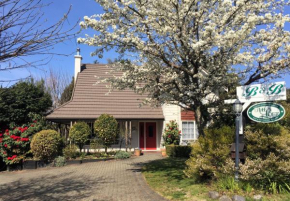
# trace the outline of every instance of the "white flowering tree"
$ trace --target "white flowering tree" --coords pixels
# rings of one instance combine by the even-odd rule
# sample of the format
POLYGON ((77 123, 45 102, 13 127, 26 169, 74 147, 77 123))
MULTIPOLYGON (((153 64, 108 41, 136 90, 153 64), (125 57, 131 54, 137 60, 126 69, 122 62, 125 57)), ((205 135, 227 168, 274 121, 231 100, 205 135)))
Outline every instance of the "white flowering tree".
POLYGON ((290 21, 289 16, 284 14, 284 10, 288 7, 290 1, 282 0, 189 0, 95 0, 104 8, 104 13, 85 18, 80 24, 83 29, 91 28, 97 32, 94 36, 87 35, 83 38, 79 38, 77 42, 98 47, 93 54, 101 57, 105 51, 114 50, 126 58, 126 62, 117 62, 113 64, 114 69, 123 71, 123 76, 110 79, 111 87, 119 89, 131 88, 138 93, 149 93, 147 101, 154 104, 172 103, 196 111, 196 120, 199 126, 200 133, 209 119, 208 108, 216 106, 222 102, 210 94, 231 85, 239 80, 242 85, 265 81, 276 77, 289 70, 290 33, 284 29, 284 25, 290 21))

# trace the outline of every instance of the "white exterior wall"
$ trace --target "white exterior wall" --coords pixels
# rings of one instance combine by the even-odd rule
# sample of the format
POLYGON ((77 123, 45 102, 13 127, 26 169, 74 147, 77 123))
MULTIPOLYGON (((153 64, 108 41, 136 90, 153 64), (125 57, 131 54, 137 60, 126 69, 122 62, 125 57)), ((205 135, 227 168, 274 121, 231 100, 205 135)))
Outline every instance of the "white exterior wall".
MULTIPOLYGON (((179 130, 183 131, 182 130, 182 126, 181 113, 181 107, 176 105, 168 104, 162 106, 163 112, 163 114, 165 118, 165 120, 163 124, 163 128, 165 128, 166 124, 170 122, 168 121, 175 120, 176 120, 179 126, 179 130)), ((198 137, 197 127, 196 126, 195 121, 185 120, 188 122, 194 122, 195 134, 196 137, 198 137)), ((183 141, 181 136, 180 144, 185 145, 189 142, 187 141, 183 141)), ((163 141, 163 137, 162 140, 161 145, 163 141)))
MULTIPOLYGON (((180 131, 182 129, 181 126, 182 126, 181 115, 181 107, 176 105, 168 104, 166 104, 162 106, 163 114, 165 119, 163 123, 163 128, 165 128, 167 123, 168 123, 172 120, 176 120, 177 124, 178 123, 180 131)), ((163 142, 163 138, 161 136, 161 144, 160 142, 161 146, 163 142)), ((162 132, 163 134, 163 130, 162 128, 162 132)))

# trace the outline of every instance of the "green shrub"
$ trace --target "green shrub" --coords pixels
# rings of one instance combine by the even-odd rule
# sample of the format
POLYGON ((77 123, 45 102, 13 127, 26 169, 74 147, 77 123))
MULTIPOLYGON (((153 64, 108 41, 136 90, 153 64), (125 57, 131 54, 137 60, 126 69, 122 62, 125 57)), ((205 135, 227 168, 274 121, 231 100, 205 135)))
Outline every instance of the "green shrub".
POLYGON ((178 157, 189 158, 190 156, 190 155, 192 148, 191 146, 172 145, 168 145, 167 147, 166 145, 166 154, 170 157, 178 157))
POLYGON ((106 114, 103 114, 95 121, 94 126, 98 139, 101 141, 105 148, 105 152, 107 153, 107 148, 113 144, 115 143, 119 133, 118 123, 114 117, 110 115, 106 114))
MULTIPOLYGON (((244 164, 240 164, 240 169, 241 179, 249 183, 256 188, 262 189, 269 192, 274 194, 283 192, 290 191, 290 134, 287 129, 276 123, 265 125, 257 124, 253 127, 245 131, 245 139, 247 151, 248 156, 244 164)), ((226 166, 234 165, 229 162, 226 166)))
POLYGON ((247 150, 247 154, 250 159, 256 159, 260 158, 264 160, 268 157, 271 152, 283 159, 290 160, 290 141, 289 139, 290 135, 287 129, 284 128, 278 124, 269 124, 265 126, 260 124, 256 124, 254 128, 250 128, 245 131, 245 141, 247 150))
MULTIPOLYGON (((247 153, 248 156, 244 164, 240 164, 240 172, 241 180, 256 188, 264 190, 274 194, 287 191, 290 191, 290 135, 286 128, 283 127, 275 123, 266 125, 256 124, 245 131, 245 138, 247 153)), ((229 159, 226 162, 223 169, 224 174, 234 174, 234 161, 229 159)))
POLYGON ((35 158, 42 160, 46 162, 52 161, 60 152, 62 144, 62 140, 59 133, 53 130, 43 130, 34 135, 31 144, 31 150, 35 158))
POLYGON ((174 120, 175 121, 170 121, 170 122, 166 124, 166 126, 164 130, 163 139, 164 141, 164 145, 172 145, 170 144, 178 145, 180 141, 180 137, 181 131, 179 131, 178 125, 176 121, 174 120))
POLYGON ((54 159, 55 166, 57 167, 61 167, 66 165, 66 161, 65 157, 61 156, 58 156, 58 157, 54 159))
POLYGON ((120 151, 116 153, 115 158, 116 159, 123 159, 130 158, 132 154, 130 152, 120 151))
POLYGON ((74 124, 70 130, 69 135, 70 139, 77 145, 79 146, 80 152, 82 148, 88 140, 89 137, 91 133, 91 130, 88 124, 84 122, 76 122, 78 123, 74 124))
POLYGON ((63 154, 66 159, 73 159, 77 158, 80 154, 81 153, 77 151, 78 147, 74 145, 67 145, 63 150, 63 154))
MULTIPOLYGON (((270 153, 267 158, 263 159, 259 158, 257 159, 253 159, 247 158, 244 164, 240 164, 240 178, 244 183, 248 183, 248 185, 274 194, 277 193, 290 192, 290 160, 282 160, 278 157, 271 153, 270 153)), ((223 172, 226 175, 234 175, 234 160, 227 160, 224 167, 223 172)))
POLYGON ((234 140, 234 136, 235 132, 233 128, 226 126, 224 126, 218 129, 209 129, 205 130, 205 136, 203 137, 201 136, 192 146, 191 158, 186 161, 187 168, 186 166, 185 174, 189 177, 194 178, 198 180, 205 180, 214 178, 218 176, 220 171, 223 167, 227 158, 229 158, 230 152, 230 145, 234 140))

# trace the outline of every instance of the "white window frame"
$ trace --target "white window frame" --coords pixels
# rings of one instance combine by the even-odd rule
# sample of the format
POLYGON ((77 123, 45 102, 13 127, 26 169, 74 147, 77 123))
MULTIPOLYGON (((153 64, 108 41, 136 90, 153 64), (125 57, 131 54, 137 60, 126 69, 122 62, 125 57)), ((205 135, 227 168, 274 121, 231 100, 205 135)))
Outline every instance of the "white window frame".
POLYGON ((188 141, 197 140, 196 126, 196 122, 195 121, 187 120, 182 120, 181 123, 181 135, 182 133, 181 137, 181 141, 188 141), (193 123, 193 139, 184 139, 183 136, 183 123, 193 123))

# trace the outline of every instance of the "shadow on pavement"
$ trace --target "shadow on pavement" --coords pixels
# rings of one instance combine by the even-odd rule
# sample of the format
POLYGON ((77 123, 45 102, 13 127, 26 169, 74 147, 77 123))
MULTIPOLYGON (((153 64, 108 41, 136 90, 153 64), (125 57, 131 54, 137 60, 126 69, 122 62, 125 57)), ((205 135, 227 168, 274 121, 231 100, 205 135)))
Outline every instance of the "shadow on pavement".
POLYGON ((105 178, 98 178, 98 180, 92 180, 87 177, 68 175, 71 173, 67 173, 54 176, 44 176, 28 180, 12 182, 7 184, 0 187, 0 200, 18 201, 19 200, 39 200, 43 201, 60 200, 77 200, 84 199, 92 194, 92 191, 98 190, 97 189, 98 184, 102 183, 106 183, 105 178), (94 187, 92 190, 92 185, 94 187))

